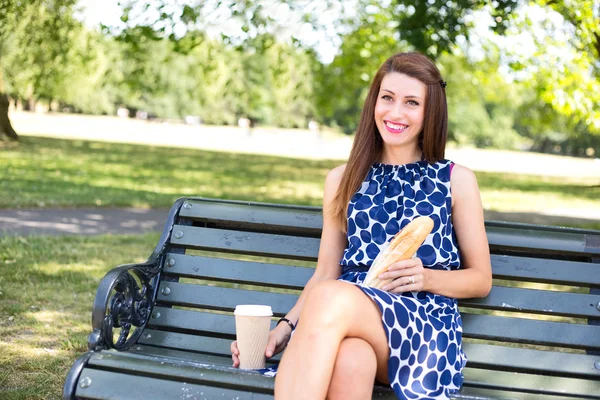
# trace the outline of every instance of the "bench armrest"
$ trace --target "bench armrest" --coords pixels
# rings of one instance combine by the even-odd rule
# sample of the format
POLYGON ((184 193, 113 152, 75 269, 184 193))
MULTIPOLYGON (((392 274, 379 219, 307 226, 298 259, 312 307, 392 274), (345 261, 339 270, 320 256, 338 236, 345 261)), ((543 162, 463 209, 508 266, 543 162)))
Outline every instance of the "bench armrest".
POLYGON ((150 316, 155 295, 157 278, 160 270, 158 262, 154 263, 130 264, 118 266, 107 273, 101 281, 93 304, 92 319, 92 332, 88 337, 88 350, 97 350, 111 348, 119 350, 126 350, 137 341, 150 316), (115 328, 121 328, 116 339, 117 333, 115 328))
POLYGON ((161 269, 163 253, 180 209, 186 198, 180 198, 173 205, 166 219, 161 237, 157 245, 146 262, 138 264, 127 264, 116 267, 107 273, 100 282, 93 305, 92 316, 92 332, 88 337, 88 348, 92 351, 111 348, 119 350, 125 350, 131 347, 137 341, 149 319, 156 296, 157 285, 161 269), (121 328, 116 341, 114 328, 121 328))

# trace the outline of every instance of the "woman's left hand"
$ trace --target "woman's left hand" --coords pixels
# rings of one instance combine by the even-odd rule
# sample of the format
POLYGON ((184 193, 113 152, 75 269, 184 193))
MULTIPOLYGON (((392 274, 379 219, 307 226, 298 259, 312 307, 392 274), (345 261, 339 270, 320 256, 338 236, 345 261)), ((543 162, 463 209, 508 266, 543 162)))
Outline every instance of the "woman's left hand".
POLYGON ((420 291, 424 290, 425 272, 421 259, 416 258, 400 261, 393 264, 388 268, 388 271, 379 275, 379 279, 384 280, 394 279, 382 287, 382 290, 394 293, 399 293, 413 291, 420 291))

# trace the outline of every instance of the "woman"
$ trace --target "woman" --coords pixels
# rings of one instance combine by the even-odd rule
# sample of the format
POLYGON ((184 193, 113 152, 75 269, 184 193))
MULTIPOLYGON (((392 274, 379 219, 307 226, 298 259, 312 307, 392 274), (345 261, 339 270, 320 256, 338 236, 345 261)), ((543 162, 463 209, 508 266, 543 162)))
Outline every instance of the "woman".
MULTIPOLYGON (((460 388, 466 357, 461 348, 462 325, 455 298, 485 297, 491 289, 491 267, 480 196, 476 178, 470 170, 444 159, 447 131, 447 107, 444 82, 438 69, 427 57, 418 53, 400 53, 389 58, 378 70, 367 96, 348 163, 330 171, 325 181, 322 237, 316 269, 295 306, 271 333, 265 356, 270 357, 287 347, 277 370, 275 397, 279 399, 371 399, 374 381, 390 385, 399 399, 432 398, 443 399, 460 388), (405 225, 418 215, 429 215, 434 221, 434 228, 413 259, 395 263, 380 278, 394 280, 380 290, 361 285, 368 269, 385 244, 405 225), (299 324, 290 342, 291 333, 299 319, 299 324)), ((233 342, 231 351, 235 367, 239 365, 237 344, 233 342)))

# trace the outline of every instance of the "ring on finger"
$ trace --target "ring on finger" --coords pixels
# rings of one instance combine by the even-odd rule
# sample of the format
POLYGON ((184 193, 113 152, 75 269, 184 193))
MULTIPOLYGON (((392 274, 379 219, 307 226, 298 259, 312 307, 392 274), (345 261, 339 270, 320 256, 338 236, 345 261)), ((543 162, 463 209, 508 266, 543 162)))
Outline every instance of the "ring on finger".
POLYGON ((411 275, 409 277, 409 282, 410 284, 414 284, 415 282, 414 277, 415 276, 411 275))

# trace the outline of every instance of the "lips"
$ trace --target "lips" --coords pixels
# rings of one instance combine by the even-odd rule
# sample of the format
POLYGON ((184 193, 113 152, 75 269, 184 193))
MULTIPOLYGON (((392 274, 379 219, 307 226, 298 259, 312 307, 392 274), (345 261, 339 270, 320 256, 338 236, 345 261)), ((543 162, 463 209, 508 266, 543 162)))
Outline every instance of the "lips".
POLYGON ((384 124, 386 128, 389 132, 394 133, 396 134, 401 133, 406 130, 409 126, 404 124, 397 123, 393 123, 389 121, 384 121, 384 124))

